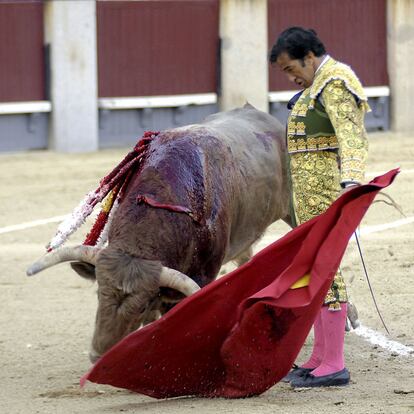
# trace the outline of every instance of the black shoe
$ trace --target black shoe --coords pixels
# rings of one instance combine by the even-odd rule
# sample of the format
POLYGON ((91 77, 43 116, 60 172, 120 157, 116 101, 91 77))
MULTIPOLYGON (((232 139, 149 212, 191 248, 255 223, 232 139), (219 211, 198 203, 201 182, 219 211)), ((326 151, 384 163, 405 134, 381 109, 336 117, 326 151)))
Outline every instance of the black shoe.
POLYGON ((315 368, 306 368, 300 367, 295 364, 294 364, 291 371, 284 377, 280 381, 288 383, 297 378, 298 378, 302 377, 308 373, 309 373, 315 368))
POLYGON ((344 369, 335 373, 323 376, 318 377, 308 373, 301 377, 297 377, 297 378, 291 381, 291 386, 295 388, 314 387, 343 386, 349 384, 350 380, 350 373, 345 367, 344 369))

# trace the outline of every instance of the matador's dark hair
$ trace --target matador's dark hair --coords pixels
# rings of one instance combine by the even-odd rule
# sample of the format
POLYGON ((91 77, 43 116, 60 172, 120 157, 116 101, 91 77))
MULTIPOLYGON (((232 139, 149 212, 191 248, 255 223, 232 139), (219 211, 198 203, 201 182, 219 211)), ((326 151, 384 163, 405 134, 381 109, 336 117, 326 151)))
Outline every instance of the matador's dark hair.
POLYGON ((285 30, 281 33, 270 51, 269 58, 270 63, 275 63, 280 54, 287 53, 291 59, 303 59, 311 50, 317 58, 326 53, 325 47, 313 29, 304 29, 303 27, 296 27, 291 27, 285 30))

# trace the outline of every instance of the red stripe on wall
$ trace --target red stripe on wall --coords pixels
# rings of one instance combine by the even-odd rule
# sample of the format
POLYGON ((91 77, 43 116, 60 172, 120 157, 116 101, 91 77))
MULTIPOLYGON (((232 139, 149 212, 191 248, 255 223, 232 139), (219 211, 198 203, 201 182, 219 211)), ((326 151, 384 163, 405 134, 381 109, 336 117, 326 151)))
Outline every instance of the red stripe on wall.
POLYGON ((0 102, 24 101, 41 100, 45 99, 44 59, 43 38, 43 1, 37 0, 0 3, 0 102))
POLYGON ((145 96, 215 92, 217 87, 217 56, 219 21, 218 22, 219 0, 176 1, 155 0, 139 2, 113 1, 97 2, 99 97, 145 96))

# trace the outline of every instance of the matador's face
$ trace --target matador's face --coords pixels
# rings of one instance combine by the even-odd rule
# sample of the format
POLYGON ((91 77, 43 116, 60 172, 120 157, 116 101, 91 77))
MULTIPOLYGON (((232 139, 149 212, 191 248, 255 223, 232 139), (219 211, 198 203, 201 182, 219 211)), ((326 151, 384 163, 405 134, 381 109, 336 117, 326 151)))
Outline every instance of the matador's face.
POLYGON ((316 69, 315 66, 315 57, 313 53, 309 52, 307 56, 302 59, 293 59, 287 54, 289 53, 284 52, 279 55, 276 61, 278 65, 287 76, 289 80, 294 83, 298 86, 303 89, 308 88, 312 83, 315 76, 316 69))

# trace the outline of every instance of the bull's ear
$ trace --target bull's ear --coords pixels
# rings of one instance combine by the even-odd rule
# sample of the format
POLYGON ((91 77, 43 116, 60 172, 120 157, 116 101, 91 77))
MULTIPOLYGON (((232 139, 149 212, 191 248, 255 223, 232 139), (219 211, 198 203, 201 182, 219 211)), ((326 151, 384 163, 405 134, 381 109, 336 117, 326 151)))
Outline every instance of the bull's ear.
POLYGON ((73 270, 79 274, 82 277, 86 279, 95 281, 96 280, 95 267, 94 265, 84 262, 71 262, 70 264, 73 270))

